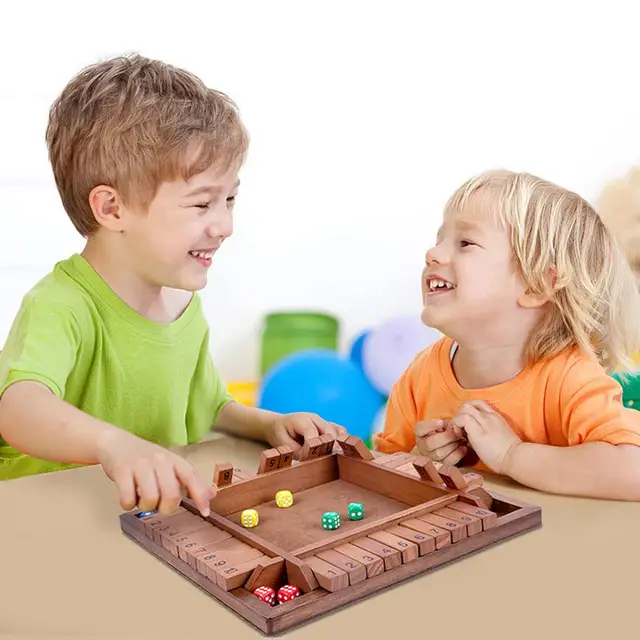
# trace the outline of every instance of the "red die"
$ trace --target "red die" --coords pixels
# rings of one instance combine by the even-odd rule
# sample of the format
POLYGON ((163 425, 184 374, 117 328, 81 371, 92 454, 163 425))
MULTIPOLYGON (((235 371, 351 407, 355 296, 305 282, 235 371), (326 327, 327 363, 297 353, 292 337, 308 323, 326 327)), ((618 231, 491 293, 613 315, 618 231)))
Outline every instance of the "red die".
POLYGON ((291 585, 283 585, 278 591, 277 597, 279 603, 287 602, 300 595, 300 591, 298 587, 291 585))
POLYGON ((272 606, 276 604, 276 596, 275 592, 273 588, 269 586, 262 586, 257 588, 253 591, 254 595, 261 599, 266 603, 272 606))

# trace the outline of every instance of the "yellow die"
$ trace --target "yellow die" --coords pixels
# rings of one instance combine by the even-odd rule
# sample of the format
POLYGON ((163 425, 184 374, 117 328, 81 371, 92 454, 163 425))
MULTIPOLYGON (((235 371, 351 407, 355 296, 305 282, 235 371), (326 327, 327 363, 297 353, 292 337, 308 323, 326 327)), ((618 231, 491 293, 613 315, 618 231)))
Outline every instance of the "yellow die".
POLYGON ((255 527, 259 521, 259 515, 255 509, 249 509, 243 511, 241 515, 241 522, 244 527, 249 528, 255 527))
POLYGON ((293 497, 291 492, 287 490, 283 490, 276 493, 275 500, 278 506, 282 508, 286 508, 290 507, 293 503, 293 497))

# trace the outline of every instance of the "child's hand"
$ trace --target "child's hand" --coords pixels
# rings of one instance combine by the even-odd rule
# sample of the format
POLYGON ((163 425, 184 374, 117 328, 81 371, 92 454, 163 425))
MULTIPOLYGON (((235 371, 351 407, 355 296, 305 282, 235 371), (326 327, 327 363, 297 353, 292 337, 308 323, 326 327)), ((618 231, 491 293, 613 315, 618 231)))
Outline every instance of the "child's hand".
POLYGON ((326 421, 316 414, 303 412, 284 414, 275 418, 268 440, 269 444, 274 447, 286 445, 292 448, 294 453, 302 447, 301 440, 305 441, 323 434, 330 433, 334 438, 348 435, 346 429, 339 425, 326 421))
POLYGON ((137 437, 123 430, 119 430, 105 435, 100 447, 99 460, 106 474, 118 487, 120 494, 120 503, 124 510, 131 510, 136 506, 143 511, 157 510, 162 514, 174 513, 185 495, 191 498, 206 518, 210 512, 210 501, 214 495, 214 486, 204 483, 191 464, 178 455, 160 446, 137 437))
POLYGON ((452 418, 451 422, 458 428, 464 430, 470 444, 484 464, 497 474, 504 474, 509 455, 521 442, 503 417, 485 402, 481 401, 471 401, 462 405, 457 415, 452 418))
POLYGON ((466 438, 463 431, 448 421, 438 419, 418 422, 415 426, 416 446, 420 454, 435 461, 444 463, 454 466, 460 462, 467 453, 466 438))

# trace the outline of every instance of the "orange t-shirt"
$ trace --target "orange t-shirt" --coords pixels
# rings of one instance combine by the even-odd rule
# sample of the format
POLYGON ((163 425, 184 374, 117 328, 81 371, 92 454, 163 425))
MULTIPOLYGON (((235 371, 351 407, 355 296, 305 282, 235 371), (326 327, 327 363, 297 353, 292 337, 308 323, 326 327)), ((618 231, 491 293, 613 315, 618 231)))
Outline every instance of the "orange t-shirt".
MULTIPOLYGON (((503 383, 484 389, 464 389, 458 383, 451 366, 452 340, 445 337, 419 353, 395 385, 389 397, 384 431, 374 437, 374 448, 382 453, 409 452, 415 445, 414 425, 419 421, 453 417, 465 401, 484 400, 503 416, 520 439, 527 442, 558 446, 573 446, 588 442, 602 441, 614 444, 631 444, 640 446, 640 412, 622 405, 622 389, 618 382, 608 375, 597 361, 574 347, 555 357, 524 368, 517 376, 503 383)), ((487 469, 482 463, 477 463, 476 468, 487 469)))

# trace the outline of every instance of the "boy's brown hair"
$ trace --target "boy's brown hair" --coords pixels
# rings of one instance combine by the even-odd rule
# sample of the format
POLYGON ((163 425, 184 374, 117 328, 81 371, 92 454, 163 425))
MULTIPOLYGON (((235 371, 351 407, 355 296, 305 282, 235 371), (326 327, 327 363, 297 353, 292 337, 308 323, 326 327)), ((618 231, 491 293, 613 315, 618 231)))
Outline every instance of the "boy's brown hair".
POLYGON ((100 62, 82 69, 67 85, 51 107, 46 134, 50 162, 63 205, 78 232, 86 238, 99 228, 89 205, 89 192, 100 183, 117 189, 125 204, 144 208, 149 205, 161 181, 181 178, 186 179, 212 166, 224 173, 234 162, 243 162, 248 146, 248 137, 234 102, 225 94, 207 87, 200 79, 187 71, 137 54, 131 54, 100 62), (195 161, 188 163, 188 153, 197 150, 195 161))

